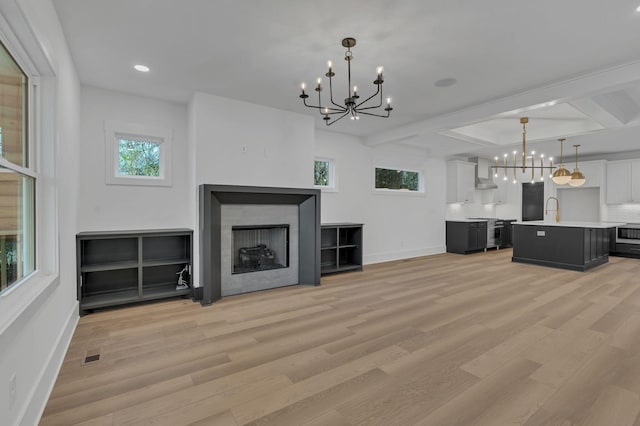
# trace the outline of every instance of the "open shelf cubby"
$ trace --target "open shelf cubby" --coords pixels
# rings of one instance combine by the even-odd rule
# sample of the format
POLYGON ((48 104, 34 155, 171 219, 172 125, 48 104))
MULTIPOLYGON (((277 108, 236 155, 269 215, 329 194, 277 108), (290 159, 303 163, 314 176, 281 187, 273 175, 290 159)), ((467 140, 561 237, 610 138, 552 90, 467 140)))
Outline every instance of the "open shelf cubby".
POLYGON ((321 274, 323 275, 342 272, 362 270, 362 224, 348 223, 337 223, 333 224, 321 224, 321 274))
POLYGON ((192 257, 192 231, 187 229, 92 232, 82 232, 77 235, 77 263, 78 299, 80 303, 80 313, 83 314, 92 309, 163 298, 190 295, 191 288, 176 289, 180 272, 185 268, 191 275, 192 257))

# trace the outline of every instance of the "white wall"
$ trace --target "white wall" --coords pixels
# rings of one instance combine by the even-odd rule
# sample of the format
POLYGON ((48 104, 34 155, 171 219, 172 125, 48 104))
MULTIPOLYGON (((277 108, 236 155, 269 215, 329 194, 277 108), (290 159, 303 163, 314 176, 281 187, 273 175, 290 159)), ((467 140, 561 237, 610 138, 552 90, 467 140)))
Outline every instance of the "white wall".
POLYGON ((337 192, 322 192, 322 222, 356 222, 364 224, 364 260, 365 264, 444 252, 444 232, 445 188, 444 182, 445 160, 428 158, 425 152, 410 148, 374 148, 364 145, 358 137, 316 130, 315 156, 334 159, 337 175, 337 192), (384 193, 373 191, 375 165, 379 166, 421 171, 425 174, 425 194, 397 193, 384 193))
POLYGON ((620 205, 611 205, 607 206, 607 211, 608 215, 607 220, 613 222, 640 223, 640 204, 622 204, 620 205))
POLYGON ((164 228, 194 228, 195 199, 191 182, 193 167, 190 161, 187 134, 187 105, 136 96, 92 87, 82 86, 81 143, 79 168, 81 175, 78 211, 78 227, 80 231, 126 230, 164 228), (115 121, 140 125, 149 128, 168 128, 172 130, 172 160, 173 172, 172 187, 162 187, 119 185, 107 185, 105 179, 105 121, 115 121))
POLYGON ((18 36, 19 41, 30 56, 42 56, 47 66, 37 66, 42 76, 42 134, 35 135, 43 142, 39 152, 39 187, 41 192, 38 205, 41 219, 38 234, 39 274, 0 297, 0 425, 36 424, 45 405, 78 318, 77 310, 75 268, 75 234, 77 230, 78 165, 80 90, 78 78, 53 6, 50 0, 0 0, 0 12, 6 19, 10 15, 11 28, 18 36), (7 382, 15 372, 17 380, 16 402, 10 406, 7 382))
POLYGON ((557 190, 557 197, 561 208, 560 213, 561 220, 566 221, 579 221, 596 222, 600 221, 600 193, 601 189, 597 187, 589 187, 585 188, 579 187, 575 188, 569 187, 559 187, 557 190))
POLYGON ((314 129, 313 118, 309 116, 201 93, 195 93, 189 106, 191 135, 196 155, 195 164, 197 184, 216 184, 308 188, 313 186, 313 167, 314 129))

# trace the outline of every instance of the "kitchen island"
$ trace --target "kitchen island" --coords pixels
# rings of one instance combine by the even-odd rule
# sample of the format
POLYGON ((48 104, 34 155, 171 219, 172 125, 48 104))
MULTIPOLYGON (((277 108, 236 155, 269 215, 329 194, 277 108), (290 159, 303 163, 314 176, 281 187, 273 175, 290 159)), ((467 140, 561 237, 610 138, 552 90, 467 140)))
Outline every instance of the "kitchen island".
POLYGON ((553 267, 578 271, 584 271, 608 262, 611 241, 615 242, 615 228, 624 224, 609 222, 567 222, 527 221, 527 222, 513 222, 513 252, 512 261, 553 267))

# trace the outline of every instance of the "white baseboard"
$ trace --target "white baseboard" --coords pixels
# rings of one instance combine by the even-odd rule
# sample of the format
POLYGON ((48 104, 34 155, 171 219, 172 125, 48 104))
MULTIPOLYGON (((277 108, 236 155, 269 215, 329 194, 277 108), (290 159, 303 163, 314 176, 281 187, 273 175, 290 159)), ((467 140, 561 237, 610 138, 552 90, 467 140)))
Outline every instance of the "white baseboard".
POLYGON ((364 257, 363 261, 365 265, 390 261, 399 260, 423 256, 438 254, 446 252, 446 246, 436 246, 434 247, 427 247, 419 249, 381 253, 376 253, 363 256, 364 257))
POLYGON ((38 383, 33 389, 23 412, 18 418, 20 419, 19 425, 24 426, 38 425, 54 386, 79 319, 79 306, 77 301, 69 313, 66 323, 57 340, 56 346, 50 354, 45 367, 42 370, 37 382, 38 383))

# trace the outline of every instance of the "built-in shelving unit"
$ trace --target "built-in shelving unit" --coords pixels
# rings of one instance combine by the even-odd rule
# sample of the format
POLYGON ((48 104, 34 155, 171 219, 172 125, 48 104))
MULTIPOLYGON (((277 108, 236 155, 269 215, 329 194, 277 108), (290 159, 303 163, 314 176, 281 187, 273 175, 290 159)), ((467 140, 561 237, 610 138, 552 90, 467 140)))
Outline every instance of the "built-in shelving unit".
POLYGON ((351 271, 362 271, 362 224, 346 223, 321 224, 321 275, 351 271))
POLYGON ((192 231, 188 229, 170 229, 165 230, 90 232, 79 233, 76 238, 77 250, 77 265, 78 297, 81 315, 92 309, 163 298, 190 295, 191 288, 176 289, 180 271, 186 266, 190 276, 192 263, 192 231))

